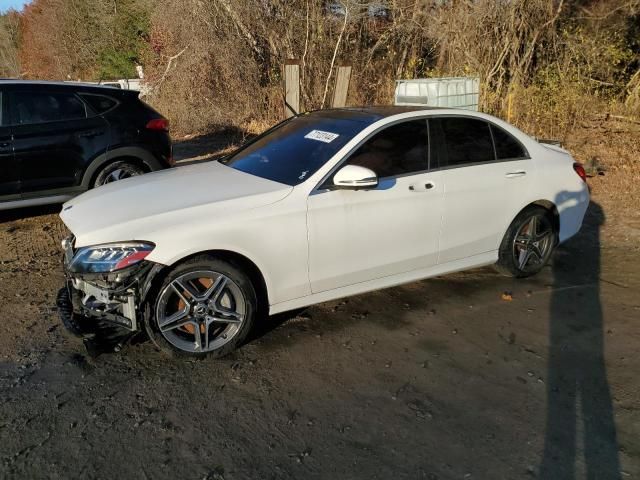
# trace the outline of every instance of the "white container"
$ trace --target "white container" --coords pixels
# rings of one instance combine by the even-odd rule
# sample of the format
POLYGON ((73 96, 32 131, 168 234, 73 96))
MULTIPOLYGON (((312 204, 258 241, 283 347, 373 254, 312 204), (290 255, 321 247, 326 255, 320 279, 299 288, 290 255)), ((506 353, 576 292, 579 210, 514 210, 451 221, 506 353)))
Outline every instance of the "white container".
POLYGON ((465 109, 478 111, 479 99, 479 77, 448 77, 446 78, 433 78, 406 80, 396 80, 395 105, 414 106, 428 106, 465 109))

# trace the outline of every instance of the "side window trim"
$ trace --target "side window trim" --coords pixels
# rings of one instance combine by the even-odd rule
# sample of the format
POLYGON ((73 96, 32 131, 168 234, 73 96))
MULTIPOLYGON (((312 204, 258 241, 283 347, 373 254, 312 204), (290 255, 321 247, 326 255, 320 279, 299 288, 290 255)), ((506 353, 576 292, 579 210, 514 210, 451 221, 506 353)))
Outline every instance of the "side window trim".
POLYGON ((6 116, 7 124, 8 125, 13 127, 16 123, 14 119, 14 114, 13 112, 15 109, 13 105, 14 100, 13 99, 13 90, 5 91, 2 99, 3 101, 3 112, 6 116))
POLYGON ((492 147, 493 147, 494 161, 499 161, 498 156, 495 139, 492 127, 490 123, 491 122, 486 122, 487 126, 489 129, 491 139, 492 147))
POLYGON ((81 104, 84 108, 85 119, 90 118, 89 113, 91 112, 90 111, 86 102, 84 102, 82 98, 76 93, 78 92, 74 92, 73 95, 81 104))
POLYGON ((439 117, 430 117, 428 120, 428 126, 430 138, 430 159, 434 153, 438 156, 434 159, 433 166, 430 161, 430 171, 436 171, 446 169, 447 163, 447 155, 446 146, 444 140, 444 136, 439 122, 435 122, 433 121, 439 117))
POLYGON ((432 170, 432 160, 431 155, 432 147, 431 149, 432 143, 429 121, 428 117, 423 119, 424 120, 426 124, 427 138, 427 169, 426 171, 428 172, 432 170))
MULTIPOLYGON (((421 120, 426 123, 427 129, 427 142, 430 142, 428 117, 407 118, 401 119, 384 125, 372 132, 349 151, 338 164, 333 167, 320 181, 311 191, 310 195, 329 191, 333 190, 325 186, 326 182, 349 160, 353 154, 357 152, 359 148, 376 135, 386 129, 399 124, 408 122, 421 120)), ((385 179, 401 178, 407 176, 423 174, 431 171, 431 149, 427 147, 427 169, 418 171, 383 177, 379 177, 380 180, 385 179)))
MULTIPOLYGON (((489 120, 471 115, 457 114, 448 114, 444 115, 433 115, 428 119, 457 118, 467 118, 481 121, 487 124, 490 130, 494 155, 494 159, 489 161, 464 163, 464 164, 449 165, 448 152, 445 146, 445 138, 441 129, 438 136, 438 142, 442 144, 440 149, 439 147, 440 159, 444 159, 444 164, 430 170, 446 170, 476 166, 520 160, 530 160, 531 158, 528 151, 519 139, 502 129, 507 134, 517 142, 525 153, 527 157, 502 159, 498 159, 493 132, 493 128, 501 128, 489 120)), ((430 126, 430 132, 432 127, 430 126)))

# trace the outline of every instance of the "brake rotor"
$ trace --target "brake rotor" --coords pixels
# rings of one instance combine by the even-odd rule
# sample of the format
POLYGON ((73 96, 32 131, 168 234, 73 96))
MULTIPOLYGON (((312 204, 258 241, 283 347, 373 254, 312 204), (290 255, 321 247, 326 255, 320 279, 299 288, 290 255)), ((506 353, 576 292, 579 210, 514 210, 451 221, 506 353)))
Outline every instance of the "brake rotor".
MULTIPOLYGON (((213 284, 213 279, 209 278, 200 278, 193 281, 201 285, 205 290, 209 289, 213 284)), ((181 331, 182 330, 191 335, 195 335, 195 328, 193 324, 187 324, 181 327, 181 331)), ((184 301, 180 297, 178 304, 178 311, 184 309, 185 305, 184 301)), ((200 324, 200 330, 203 335, 205 332, 205 326, 200 324)), ((191 294, 187 291, 183 292, 191 297, 191 294)))

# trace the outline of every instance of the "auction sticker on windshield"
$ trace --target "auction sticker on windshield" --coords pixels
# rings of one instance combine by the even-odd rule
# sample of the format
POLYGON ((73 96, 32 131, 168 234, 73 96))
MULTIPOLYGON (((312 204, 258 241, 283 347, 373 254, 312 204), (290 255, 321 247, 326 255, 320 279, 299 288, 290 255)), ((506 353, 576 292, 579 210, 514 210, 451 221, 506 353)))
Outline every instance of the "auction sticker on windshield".
POLYGON ((307 134, 304 138, 320 141, 326 143, 330 143, 338 137, 339 137, 339 134, 318 130, 313 130, 307 134))

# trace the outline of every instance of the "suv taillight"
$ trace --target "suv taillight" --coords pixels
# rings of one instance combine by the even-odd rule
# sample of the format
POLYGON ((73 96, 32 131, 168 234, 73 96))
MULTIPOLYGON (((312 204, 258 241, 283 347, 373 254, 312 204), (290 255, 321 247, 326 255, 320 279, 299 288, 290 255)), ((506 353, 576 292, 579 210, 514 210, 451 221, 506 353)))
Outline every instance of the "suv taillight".
POLYGON ((158 119, 153 119, 149 121, 146 125, 146 129, 151 130, 158 131, 162 131, 169 132, 169 121, 164 118, 156 118, 158 119))
POLYGON ((573 164, 574 171, 578 174, 578 176, 585 182, 587 182, 587 177, 586 172, 582 164, 577 162, 573 164))

